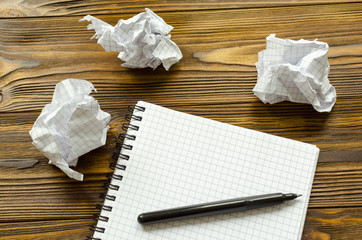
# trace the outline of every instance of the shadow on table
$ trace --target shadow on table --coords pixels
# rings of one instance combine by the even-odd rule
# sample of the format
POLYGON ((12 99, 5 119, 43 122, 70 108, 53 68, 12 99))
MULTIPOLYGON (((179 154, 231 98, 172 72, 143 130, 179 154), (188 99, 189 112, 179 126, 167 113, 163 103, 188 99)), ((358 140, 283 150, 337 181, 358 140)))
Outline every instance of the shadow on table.
POLYGON ((265 104, 259 101, 251 102, 251 107, 250 114, 253 120, 254 118, 257 126, 258 124, 261 129, 263 125, 267 127, 268 126, 274 129, 278 129, 282 131, 284 129, 288 131, 301 132, 309 134, 313 133, 317 134, 322 131, 328 127, 328 119, 333 115, 333 110, 329 113, 324 113, 318 112, 311 106, 313 105, 305 104, 288 102, 284 102, 273 104, 265 104))

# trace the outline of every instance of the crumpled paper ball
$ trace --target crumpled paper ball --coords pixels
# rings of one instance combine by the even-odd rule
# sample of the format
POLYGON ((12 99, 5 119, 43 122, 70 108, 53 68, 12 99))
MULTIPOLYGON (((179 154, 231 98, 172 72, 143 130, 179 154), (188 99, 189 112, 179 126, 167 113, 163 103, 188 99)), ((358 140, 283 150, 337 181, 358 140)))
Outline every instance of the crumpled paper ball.
POLYGON ((49 159, 49 163, 58 167, 70 177, 80 181, 84 179, 82 174, 70 168, 70 166, 76 166, 78 161, 78 157, 106 143, 107 132, 109 128, 110 114, 101 110, 99 104, 93 97, 89 96, 92 90, 96 91, 92 83, 85 80, 73 79, 67 79, 60 82, 56 85, 53 97, 52 102, 44 107, 41 113, 35 122, 30 132, 34 145, 49 159))
POLYGON ((272 104, 287 100, 292 102, 305 103, 311 104, 317 112, 330 112, 336 101, 336 92, 334 87, 329 83, 328 76, 330 68, 327 57, 329 47, 327 43, 316 41, 308 41, 302 39, 298 41, 277 38, 272 34, 266 38, 267 42, 267 46, 265 50, 259 52, 256 66, 258 73, 257 83, 253 90, 254 94, 264 103, 268 103, 272 104))
POLYGON ((119 20, 116 26, 112 26, 109 24, 90 15, 85 16, 81 21, 87 20, 91 22, 86 29, 94 29, 96 33, 92 38, 98 39, 97 43, 101 45, 107 52, 111 51, 115 52, 119 52, 118 58, 126 62, 122 64, 123 67, 134 68, 141 68, 150 67, 154 69, 162 63, 165 69, 168 70, 171 66, 179 61, 182 57, 182 53, 178 47, 170 38, 169 32, 174 28, 167 24, 164 20, 146 7, 146 12, 141 13, 127 20, 119 20))

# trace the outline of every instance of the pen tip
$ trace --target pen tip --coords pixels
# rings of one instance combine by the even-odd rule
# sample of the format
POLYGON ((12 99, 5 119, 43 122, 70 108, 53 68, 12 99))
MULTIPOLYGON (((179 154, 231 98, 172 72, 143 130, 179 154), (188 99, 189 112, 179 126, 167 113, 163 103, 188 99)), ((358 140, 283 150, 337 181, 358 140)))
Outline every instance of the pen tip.
POLYGON ((297 197, 301 197, 303 195, 301 194, 297 194, 297 197))

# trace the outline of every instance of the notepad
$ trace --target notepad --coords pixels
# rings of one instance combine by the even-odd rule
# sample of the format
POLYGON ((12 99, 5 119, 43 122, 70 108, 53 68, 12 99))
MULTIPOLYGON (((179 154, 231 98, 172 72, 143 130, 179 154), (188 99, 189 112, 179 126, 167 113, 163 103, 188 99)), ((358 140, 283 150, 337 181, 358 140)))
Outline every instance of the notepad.
POLYGON ((285 239, 292 240, 301 238, 319 151, 317 147, 313 145, 260 132, 180 112, 139 100, 134 110, 112 180, 94 233, 94 238, 105 240, 128 239, 195 239, 199 240, 214 239, 285 239), (137 217, 140 213, 194 204, 275 192, 291 192, 302 194, 300 198, 280 205, 248 211, 160 223, 142 226, 137 221, 137 217))

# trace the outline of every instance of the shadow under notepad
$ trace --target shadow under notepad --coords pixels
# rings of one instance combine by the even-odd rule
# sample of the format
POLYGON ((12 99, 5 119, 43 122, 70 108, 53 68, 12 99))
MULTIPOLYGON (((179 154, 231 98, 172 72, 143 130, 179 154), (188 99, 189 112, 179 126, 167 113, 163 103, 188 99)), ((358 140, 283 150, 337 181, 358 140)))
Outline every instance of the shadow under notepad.
POLYGON ((214 224, 219 225, 220 222, 225 221, 235 221, 240 219, 244 222, 250 221, 250 217, 258 217, 262 218, 266 214, 275 214, 281 211, 287 207, 296 204, 297 199, 293 201, 289 201, 279 205, 267 207, 245 211, 230 213, 201 217, 192 218, 188 219, 177 220, 166 222, 147 225, 142 225, 142 229, 146 232, 149 232, 161 230, 165 230, 175 228, 190 226, 196 227, 200 227, 207 224, 214 224))

